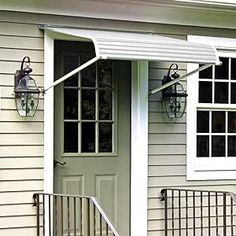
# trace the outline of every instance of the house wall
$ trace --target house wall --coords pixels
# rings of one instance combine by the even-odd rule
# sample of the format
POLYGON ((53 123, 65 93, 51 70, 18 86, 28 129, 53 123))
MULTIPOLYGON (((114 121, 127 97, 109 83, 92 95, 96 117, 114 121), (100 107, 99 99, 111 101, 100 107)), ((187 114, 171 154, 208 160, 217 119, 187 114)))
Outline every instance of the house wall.
MULTIPOLYGON (((0 122, 0 235, 8 236, 16 234, 20 236, 35 235, 35 210, 32 206, 32 193, 43 190, 43 96, 40 100, 39 109, 34 118, 22 118, 18 116, 15 108, 13 91, 14 87, 14 72, 19 69, 22 58, 27 55, 31 58, 31 66, 33 70, 33 76, 39 85, 43 87, 43 47, 43 33, 38 28, 38 24, 54 24, 67 26, 98 27, 113 29, 154 32, 179 38, 185 39, 187 34, 192 34, 235 37, 235 32, 230 30, 190 27, 171 25, 115 21, 46 15, 11 12, 2 11, 0 15, 0 83, 1 99, 0 122)), ((148 236, 162 235, 163 225, 163 205, 160 201, 160 189, 164 187, 186 187, 206 189, 216 189, 236 191, 235 181, 186 181, 186 118, 174 121, 167 120, 161 108, 160 93, 149 96, 149 171, 148 204, 148 236)), ((170 64, 156 62, 150 64, 150 72, 149 89, 155 88, 166 73, 170 64)), ((181 64, 182 74, 186 69, 186 65, 181 64)))

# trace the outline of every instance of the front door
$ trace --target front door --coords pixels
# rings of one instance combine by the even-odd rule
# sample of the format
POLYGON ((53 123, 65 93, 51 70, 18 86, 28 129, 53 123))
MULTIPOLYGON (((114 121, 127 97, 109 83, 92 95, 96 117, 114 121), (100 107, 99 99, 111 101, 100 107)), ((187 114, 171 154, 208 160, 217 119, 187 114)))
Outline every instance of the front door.
MULTIPOLYGON (((116 227, 121 236, 129 236, 130 214, 130 88, 131 66, 130 62, 122 61, 112 61, 102 60, 74 76, 55 88, 55 158, 55 166, 54 189, 55 193, 61 193, 96 196, 100 204, 116 227)), ((94 50, 92 44, 75 42, 55 41, 55 75, 56 79, 70 71, 94 56, 94 50)))

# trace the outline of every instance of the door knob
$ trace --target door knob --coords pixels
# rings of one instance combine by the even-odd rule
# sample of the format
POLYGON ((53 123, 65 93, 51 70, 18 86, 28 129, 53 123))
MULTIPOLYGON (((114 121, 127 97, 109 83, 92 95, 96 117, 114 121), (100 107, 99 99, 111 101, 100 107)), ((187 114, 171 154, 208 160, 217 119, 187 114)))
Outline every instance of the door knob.
POLYGON ((64 166, 68 163, 66 162, 61 162, 57 160, 54 159, 54 167, 58 166, 56 165, 62 166, 64 166))

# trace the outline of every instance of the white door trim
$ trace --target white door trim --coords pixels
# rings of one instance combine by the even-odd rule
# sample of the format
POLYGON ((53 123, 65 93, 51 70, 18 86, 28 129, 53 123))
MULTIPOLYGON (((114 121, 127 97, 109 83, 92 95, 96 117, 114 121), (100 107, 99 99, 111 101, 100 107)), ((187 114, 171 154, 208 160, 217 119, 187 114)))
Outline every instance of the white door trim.
MULTIPOLYGON (((132 78, 131 101, 131 105, 132 109, 131 114, 131 201, 131 236, 143 235, 142 236, 147 235, 147 182, 148 174, 147 176, 148 162, 148 62, 144 61, 132 62, 132 78)), ((46 92, 44 99, 44 192, 53 193, 53 175, 54 139, 54 92, 53 88, 46 92)), ((54 38, 58 39, 57 34, 53 34, 45 30, 44 41, 45 48, 44 49, 44 86, 47 87, 53 83, 54 73, 54 38)))

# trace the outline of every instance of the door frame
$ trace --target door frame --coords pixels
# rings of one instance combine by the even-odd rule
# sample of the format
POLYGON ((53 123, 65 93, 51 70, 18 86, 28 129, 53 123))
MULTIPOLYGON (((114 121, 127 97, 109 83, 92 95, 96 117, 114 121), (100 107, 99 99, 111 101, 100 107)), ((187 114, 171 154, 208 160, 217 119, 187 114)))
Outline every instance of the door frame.
MULTIPOLYGON (((148 61, 133 61, 132 64, 131 89, 131 164, 130 203, 130 225, 130 236, 143 235, 143 236, 147 235, 147 207, 148 197, 147 193, 148 187, 148 112, 148 61)), ((44 95, 44 192, 53 193, 53 189, 54 169, 53 165, 54 149, 54 89, 50 88, 44 95)), ((77 37, 71 37, 50 31, 45 29, 44 34, 44 87, 49 87, 54 81, 54 39, 72 40, 76 41, 77 37)))

